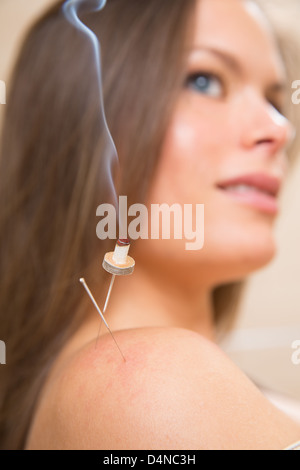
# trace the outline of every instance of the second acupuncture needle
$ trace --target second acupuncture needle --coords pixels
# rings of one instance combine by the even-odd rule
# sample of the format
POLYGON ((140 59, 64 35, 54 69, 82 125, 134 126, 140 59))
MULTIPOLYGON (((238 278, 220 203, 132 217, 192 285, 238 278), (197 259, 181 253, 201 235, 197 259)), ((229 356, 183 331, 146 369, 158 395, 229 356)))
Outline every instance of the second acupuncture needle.
POLYGON ((102 319, 105 325, 114 341, 119 351, 122 356, 124 361, 126 362, 126 360, 115 338, 106 321, 98 305, 91 292, 86 283, 85 279, 81 278, 80 281, 84 287, 89 296, 95 307, 102 319))

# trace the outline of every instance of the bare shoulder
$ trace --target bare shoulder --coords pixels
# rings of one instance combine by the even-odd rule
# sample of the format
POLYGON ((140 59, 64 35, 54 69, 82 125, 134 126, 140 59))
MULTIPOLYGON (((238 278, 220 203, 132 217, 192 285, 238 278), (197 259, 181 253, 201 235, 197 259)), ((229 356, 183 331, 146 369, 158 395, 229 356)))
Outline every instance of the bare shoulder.
POLYGON ((116 332, 116 339, 127 361, 122 358, 110 335, 102 337, 95 349, 95 342, 88 344, 76 353, 54 381, 45 396, 34 426, 28 447, 39 449, 103 449, 108 450, 143 449, 283 449, 300 438, 300 429, 274 408, 217 346, 198 335, 187 330, 172 328, 147 328, 116 332))

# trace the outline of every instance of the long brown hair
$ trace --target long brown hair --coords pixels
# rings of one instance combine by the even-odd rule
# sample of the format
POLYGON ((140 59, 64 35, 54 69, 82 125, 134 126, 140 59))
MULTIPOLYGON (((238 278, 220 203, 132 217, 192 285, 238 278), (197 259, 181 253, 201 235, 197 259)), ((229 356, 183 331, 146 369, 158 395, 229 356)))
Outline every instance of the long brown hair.
MULTIPOLYGON (((112 248, 110 240, 99 243, 96 236, 96 209, 99 204, 110 201, 111 193, 104 167, 106 139, 99 114, 98 92, 91 46, 84 36, 67 23, 61 12, 62 1, 58 3, 29 32, 17 62, 10 89, 3 133, 0 167, 0 314, 1 336, 7 347, 7 365, 0 367, 1 386, 0 395, 0 449, 22 449, 40 392, 50 367, 62 347, 84 320, 86 299, 78 282, 80 276, 85 275, 90 283, 105 286, 106 276, 99 267, 104 253, 112 248)), ((152 178, 175 101, 184 80, 185 53, 192 28, 195 0, 110 0, 102 12, 85 19, 101 40, 105 110, 108 123, 120 157, 119 193, 128 195, 128 203, 143 201, 152 178)), ((236 284, 215 289, 214 298, 216 321, 233 318, 234 305, 239 289, 236 284)))
MULTIPOLYGON (((110 201, 111 196, 104 172, 106 140, 99 115, 98 91, 92 49, 85 37, 66 22, 61 11, 62 2, 58 3, 29 31, 16 65, 10 90, 3 134, 0 175, 1 206, 0 213, 1 280, 0 291, 0 311, 1 339, 5 340, 7 351, 7 365, 1 367, 0 416, 0 440, 2 449, 20 449, 24 447, 26 435, 43 382, 52 363, 62 346, 84 319, 84 298, 78 279, 82 275, 105 285, 99 266, 104 252, 111 248, 110 242, 99 242, 96 237, 96 209, 99 204, 110 201)), ((100 37, 102 46, 104 97, 107 118, 121 161, 120 191, 133 201, 142 201, 153 172, 175 99, 183 79, 183 61, 194 0, 153 0, 145 2, 138 0, 111 0, 103 11, 85 20, 100 37)))

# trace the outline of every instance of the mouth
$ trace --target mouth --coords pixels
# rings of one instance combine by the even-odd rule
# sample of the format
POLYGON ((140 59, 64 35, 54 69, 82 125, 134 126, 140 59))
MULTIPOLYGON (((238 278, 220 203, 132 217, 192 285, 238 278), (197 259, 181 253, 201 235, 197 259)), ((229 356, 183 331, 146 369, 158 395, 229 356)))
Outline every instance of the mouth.
POLYGON ((265 174, 250 174, 243 176, 237 177, 217 184, 217 188, 230 197, 240 203, 250 206, 255 209, 273 216, 277 215, 279 211, 278 197, 281 186, 281 180, 265 174))

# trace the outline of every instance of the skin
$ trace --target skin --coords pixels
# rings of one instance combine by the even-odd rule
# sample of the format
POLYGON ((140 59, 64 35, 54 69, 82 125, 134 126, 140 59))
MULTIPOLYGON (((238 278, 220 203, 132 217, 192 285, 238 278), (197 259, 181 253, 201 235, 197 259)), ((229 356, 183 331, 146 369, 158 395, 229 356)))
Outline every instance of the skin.
POLYGON ((220 284, 240 280, 271 261, 276 251, 273 228, 276 217, 236 201, 217 188, 217 183, 236 176, 252 173, 263 173, 274 176, 283 181, 288 167, 288 162, 285 150, 292 133, 291 124, 275 109, 282 107, 285 100, 285 91, 278 88, 285 85, 285 71, 273 37, 260 12, 250 2, 214 0, 199 2, 197 11, 195 35, 191 49, 188 54, 186 76, 208 73, 218 76, 208 82, 206 89, 200 91, 191 80, 179 96, 164 144, 157 173, 149 197, 149 203, 205 204, 205 247, 197 252, 185 250, 185 240, 143 240, 132 245, 132 253, 136 260, 136 268, 134 276, 116 282, 114 294, 110 305, 109 318, 113 328, 118 329, 140 326, 178 326, 194 330, 214 339, 214 329, 211 300, 211 293, 214 287, 220 284), (134 293, 134 309, 132 299, 134 293))
POLYGON ((149 241, 135 244, 136 270, 134 276, 116 281, 107 316, 108 321, 126 358, 124 362, 110 336, 105 334, 104 327, 96 349, 95 342, 99 321, 93 309, 88 313, 85 324, 66 346, 53 367, 41 398, 29 436, 27 449, 77 449, 282 449, 300 438, 300 429, 270 404, 253 385, 214 344, 215 328, 212 317, 211 291, 219 283, 239 280, 271 260, 276 252, 272 228, 276 217, 236 201, 216 188, 216 184, 233 176, 261 172, 284 178, 288 165, 285 149, 291 134, 291 126, 275 107, 281 107, 285 98, 283 91, 277 87, 285 81, 284 69, 272 35, 262 16, 250 3, 233 0, 200 0, 197 9, 194 41, 187 60, 187 84, 179 96, 164 144, 159 167, 149 195, 149 204, 155 202, 206 203, 206 240, 204 249, 198 252, 186 252, 182 241, 149 241), (196 73, 218 75, 205 81, 205 87, 197 88, 191 78, 196 73))

